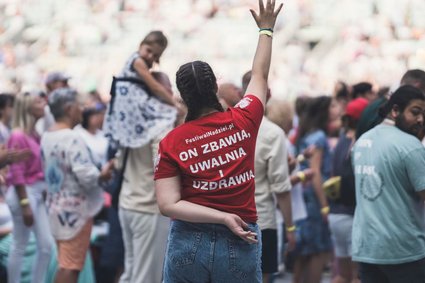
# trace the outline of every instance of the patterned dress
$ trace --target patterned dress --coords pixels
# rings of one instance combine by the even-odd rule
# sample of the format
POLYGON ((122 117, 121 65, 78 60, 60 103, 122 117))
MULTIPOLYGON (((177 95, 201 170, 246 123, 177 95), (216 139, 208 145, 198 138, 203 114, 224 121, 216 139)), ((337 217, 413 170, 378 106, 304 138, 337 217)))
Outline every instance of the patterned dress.
MULTIPOLYGON (((108 106, 108 110, 105 118, 103 131, 108 138, 119 143, 123 147, 137 148, 145 145, 165 130, 171 128, 174 124, 177 112, 175 108, 161 101, 157 98, 149 93, 148 89, 136 83, 127 81, 117 81, 115 84, 115 95, 108 106)), ((130 78, 142 80, 133 67, 134 60, 140 57, 136 51, 129 59, 119 77, 122 78, 130 78)))

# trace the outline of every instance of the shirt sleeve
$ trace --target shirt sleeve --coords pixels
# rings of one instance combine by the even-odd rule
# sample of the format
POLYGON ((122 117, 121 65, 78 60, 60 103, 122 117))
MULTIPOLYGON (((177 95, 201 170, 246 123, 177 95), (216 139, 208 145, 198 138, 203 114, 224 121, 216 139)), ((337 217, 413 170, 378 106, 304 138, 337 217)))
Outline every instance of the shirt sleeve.
POLYGON ((281 193, 286 192, 291 190, 291 186, 289 178, 289 173, 287 161, 287 152, 285 140, 285 136, 282 131, 281 133, 277 133, 270 141, 269 146, 269 153, 267 165, 268 165, 267 175, 270 185, 272 193, 281 193))
POLYGON ((264 107, 261 101, 254 95, 249 94, 244 96, 244 97, 232 110, 234 115, 239 116, 238 120, 245 124, 243 126, 251 128, 259 128, 261 122, 264 114, 264 107))
POLYGON ((407 173, 410 181, 415 191, 417 192, 425 190, 425 176, 422 170, 417 168, 425 168, 425 148, 419 148, 410 152, 404 159, 405 164, 407 173))
MULTIPOLYGON (((26 162, 24 161, 11 164, 9 168, 9 181, 10 185, 24 185, 25 183, 26 162)), ((20 132, 15 132, 11 134, 11 135, 8 141, 7 146, 8 149, 14 149, 18 150, 31 149, 27 141, 24 133, 20 132)))
POLYGON ((72 173, 73 173, 78 183, 86 190, 88 190, 92 188, 96 188, 98 184, 98 180, 100 173, 99 169, 96 167, 91 158, 90 153, 84 141, 78 138, 74 138, 69 149, 69 162, 71 166, 72 173))
POLYGON ((319 130, 312 134, 307 138, 307 142, 308 146, 314 145, 316 148, 320 149, 324 149, 326 146, 328 141, 327 140, 326 134, 323 131, 319 130))
POLYGON ((179 175, 179 168, 177 163, 168 153, 164 140, 160 142, 157 156, 155 162, 155 167, 154 180, 165 178, 173 177, 179 175))

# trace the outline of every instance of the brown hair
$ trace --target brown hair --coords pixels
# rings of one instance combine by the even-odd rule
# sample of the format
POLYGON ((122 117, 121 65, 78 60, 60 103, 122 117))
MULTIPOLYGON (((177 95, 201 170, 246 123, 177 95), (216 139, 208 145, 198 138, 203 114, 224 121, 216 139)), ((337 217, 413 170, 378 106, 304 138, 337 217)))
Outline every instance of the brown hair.
POLYGON ((203 109, 208 108, 212 108, 223 113, 224 110, 217 97, 217 87, 216 78, 209 64, 201 61, 195 61, 184 64, 180 67, 176 74, 176 84, 183 100, 188 108, 188 112, 186 118, 186 122, 199 118, 203 109))
POLYGON ((332 100, 332 98, 328 96, 321 96, 308 99, 304 109, 299 114, 300 119, 299 124, 297 136, 297 144, 305 136, 311 131, 316 130, 323 130, 326 134, 328 129, 327 129, 329 117, 329 110, 332 100))
POLYGON ((168 43, 168 41, 166 37, 163 33, 162 31, 152 31, 148 33, 142 41, 141 40, 140 46, 145 44, 148 45, 158 44, 160 46, 165 49, 167 47, 168 43))

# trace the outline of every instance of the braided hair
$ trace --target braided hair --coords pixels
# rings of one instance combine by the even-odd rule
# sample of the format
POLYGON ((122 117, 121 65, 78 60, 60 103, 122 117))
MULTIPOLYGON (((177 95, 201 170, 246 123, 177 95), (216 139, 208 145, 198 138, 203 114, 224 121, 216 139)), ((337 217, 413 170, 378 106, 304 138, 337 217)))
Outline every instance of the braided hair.
POLYGON ((205 62, 199 61, 195 61, 184 64, 180 67, 176 74, 176 81, 177 87, 185 104, 187 105, 188 111, 185 122, 197 119, 201 115, 203 110, 207 108, 211 108, 223 113, 224 110, 217 97, 217 85, 216 78, 210 66, 205 62))

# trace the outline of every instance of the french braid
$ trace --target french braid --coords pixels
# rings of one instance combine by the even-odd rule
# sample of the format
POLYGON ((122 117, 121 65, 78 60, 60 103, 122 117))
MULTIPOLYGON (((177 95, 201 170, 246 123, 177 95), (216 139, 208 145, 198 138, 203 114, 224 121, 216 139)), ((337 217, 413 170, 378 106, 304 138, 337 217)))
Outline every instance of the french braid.
POLYGON ((182 65, 176 73, 176 81, 177 87, 188 109, 188 113, 186 117, 186 122, 197 119, 201 114, 203 109, 208 108, 212 108, 223 113, 224 109, 219 102, 216 94, 217 92, 217 87, 216 78, 211 68, 207 63, 200 61, 195 61, 182 65))

